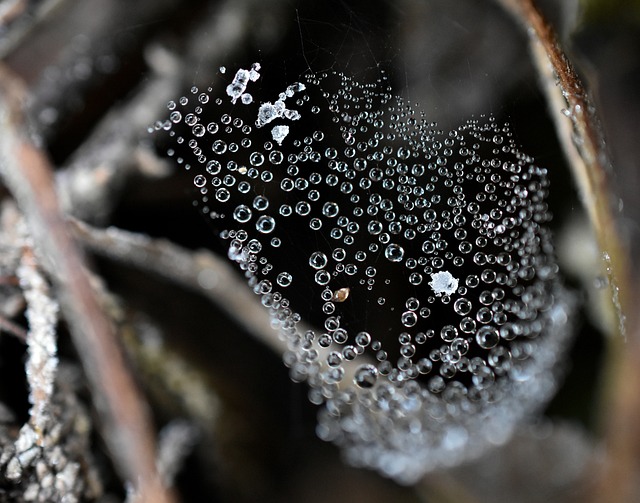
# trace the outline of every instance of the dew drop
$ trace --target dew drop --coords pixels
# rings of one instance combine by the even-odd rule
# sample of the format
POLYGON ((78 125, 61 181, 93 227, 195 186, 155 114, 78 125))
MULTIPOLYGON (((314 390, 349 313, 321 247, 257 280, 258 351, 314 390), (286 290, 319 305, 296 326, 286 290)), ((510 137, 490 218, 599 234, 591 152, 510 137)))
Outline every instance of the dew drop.
POLYGON ((339 205, 334 202, 328 202, 323 205, 322 212, 326 217, 336 217, 339 211, 339 205))
POLYGON ((319 285, 323 286, 328 284, 331 280, 331 276, 327 271, 323 270, 318 270, 320 271, 317 271, 314 277, 315 282, 319 285))
POLYGON ((500 336, 498 330, 491 326, 482 326, 476 334, 476 341, 481 348, 486 349, 490 349, 496 346, 500 340, 500 336))
POLYGON ((220 155, 224 154, 227 150, 227 143, 222 140, 216 140, 212 145, 212 149, 216 154, 220 155))
POLYGON ((356 371, 354 375, 354 382, 358 387, 363 388, 372 388, 376 383, 378 375, 378 371, 376 367, 370 364, 366 364, 359 367, 356 371))
POLYGON ((399 262, 403 260, 404 254, 404 250, 401 246, 392 243, 387 246, 385 250, 385 256, 389 261, 394 262, 399 262))
POLYGON ((249 158, 251 165, 257 167, 261 166, 264 162, 264 157, 262 153, 258 152, 253 152, 250 156, 249 158))
POLYGON ((454 309, 456 313, 463 316, 468 315, 472 308, 471 302, 465 298, 460 298, 455 301, 454 305, 454 309))
POLYGON ((230 196, 230 191, 225 188, 221 188, 216 191, 215 195, 216 199, 220 202, 225 202, 229 200, 230 196))
POLYGON ((196 137, 200 137, 204 136, 205 132, 205 127, 201 124, 197 124, 192 128, 192 132, 196 137))
POLYGON ((320 269, 324 268, 327 264, 328 260, 325 254, 321 252, 317 251, 312 253, 309 260, 309 264, 315 269, 320 269))
POLYGON ((258 218, 256 222, 256 229, 260 232, 266 234, 272 232, 275 228, 276 222, 271 216, 263 215, 258 218))
POLYGON ((402 324, 406 327, 410 327, 414 326, 417 322, 417 316, 415 312, 411 311, 406 311, 408 312, 404 312, 401 316, 401 320, 402 324))
POLYGON ((361 332, 356 335, 355 340, 356 344, 362 347, 365 347, 369 345, 371 341, 371 337, 369 333, 367 332, 361 332))
POLYGON ((201 188, 205 186, 206 184, 206 179, 203 175, 199 174, 194 177, 194 185, 199 188, 201 188))
POLYGON ((251 219, 252 213, 251 209, 245 205, 240 205, 235 208, 233 214, 233 218, 237 221, 241 223, 246 223, 251 219))
POLYGON ((276 280, 278 284, 279 285, 283 287, 288 287, 292 282, 292 275, 287 272, 283 272, 278 275, 276 280))

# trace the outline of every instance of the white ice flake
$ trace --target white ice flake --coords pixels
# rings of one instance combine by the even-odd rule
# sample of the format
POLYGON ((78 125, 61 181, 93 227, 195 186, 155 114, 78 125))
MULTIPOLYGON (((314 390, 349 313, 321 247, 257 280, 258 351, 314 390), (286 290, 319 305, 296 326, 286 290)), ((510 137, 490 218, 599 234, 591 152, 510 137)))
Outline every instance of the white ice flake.
POLYGON ((249 71, 244 69, 239 69, 236 74, 231 84, 227 85, 226 91, 227 95, 231 97, 232 101, 234 104, 241 95, 245 92, 249 78, 249 71))
POLYGON ((447 271, 442 271, 431 274, 431 281, 429 285, 437 296, 439 297, 443 295, 452 295, 457 290, 459 281, 458 279, 453 277, 452 274, 447 271))
POLYGON ((281 146, 283 141, 289 132, 289 126, 285 125, 278 125, 273 127, 272 132, 271 130, 273 140, 277 142, 281 146))
POLYGON ((260 63, 254 63, 250 70, 240 69, 237 71, 232 83, 227 86, 226 91, 227 95, 231 97, 233 103, 235 104, 238 98, 241 98, 242 104, 248 104, 253 101, 251 95, 247 95, 245 92, 249 81, 255 82, 259 79, 260 75, 259 71, 260 67, 260 63))

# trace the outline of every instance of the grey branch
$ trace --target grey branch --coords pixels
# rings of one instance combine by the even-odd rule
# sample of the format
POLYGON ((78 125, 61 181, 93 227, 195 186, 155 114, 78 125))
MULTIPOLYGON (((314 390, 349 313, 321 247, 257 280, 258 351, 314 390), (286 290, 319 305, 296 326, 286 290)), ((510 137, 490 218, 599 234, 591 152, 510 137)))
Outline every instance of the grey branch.
POLYGON ((126 366, 122 352, 117 342, 114 327, 104 312, 90 284, 83 255, 71 237, 61 212, 53 181, 52 169, 48 160, 26 134, 24 128, 24 118, 21 107, 24 99, 24 88, 6 68, 0 68, 0 112, 2 135, 0 139, 0 169, 4 182, 13 195, 24 215, 35 244, 40 263, 53 280, 58 290, 61 306, 96 399, 105 420, 106 438, 117 457, 123 476, 139 487, 140 501, 146 503, 168 503, 176 500, 163 486, 155 465, 156 448, 152 425, 146 405, 126 366))

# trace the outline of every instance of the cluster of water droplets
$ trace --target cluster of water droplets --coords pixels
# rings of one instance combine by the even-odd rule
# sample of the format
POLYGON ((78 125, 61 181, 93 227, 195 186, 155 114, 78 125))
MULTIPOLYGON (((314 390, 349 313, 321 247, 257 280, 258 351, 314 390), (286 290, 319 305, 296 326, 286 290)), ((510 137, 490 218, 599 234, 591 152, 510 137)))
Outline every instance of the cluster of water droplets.
POLYGON ((169 104, 169 119, 157 122, 152 129, 167 132, 172 141, 167 153, 195 173, 193 181, 201 194, 200 209, 218 222, 231 259, 239 265, 289 347, 284 359, 294 380, 308 382, 310 401, 322 405, 317 434, 342 446, 351 463, 376 468, 402 482, 412 482, 428 470, 462 461, 507 438, 517 421, 547 400, 555 388, 557 364, 565 344, 571 302, 559 283, 547 223, 551 217, 545 201, 549 184, 546 172, 515 147, 509 128, 490 117, 470 121, 445 134, 402 98, 393 95, 384 74, 366 85, 338 73, 311 74, 257 103, 247 88, 260 78, 258 63, 249 70, 241 69, 220 87, 227 92, 191 90, 192 94, 169 104))

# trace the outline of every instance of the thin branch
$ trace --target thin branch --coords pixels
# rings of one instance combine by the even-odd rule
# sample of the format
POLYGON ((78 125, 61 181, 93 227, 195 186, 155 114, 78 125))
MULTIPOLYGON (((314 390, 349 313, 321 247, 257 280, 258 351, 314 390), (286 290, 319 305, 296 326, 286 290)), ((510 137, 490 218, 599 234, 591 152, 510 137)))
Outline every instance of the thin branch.
POLYGON ((163 428, 159 437, 159 448, 157 460, 158 469, 167 485, 173 485, 176 476, 182 468, 185 459, 193 449, 198 438, 198 432, 196 427, 187 421, 183 420, 174 420, 163 428))
POLYGON ((618 331, 625 334, 625 316, 630 313, 633 296, 627 252, 621 237, 617 204, 613 199, 610 180, 611 164, 597 115, 588 93, 576 71, 561 47, 553 28, 538 9, 535 0, 497 0, 527 29, 532 57, 542 85, 557 132, 574 177, 582 202, 594 229, 604 258, 603 270, 609 270, 612 297, 619 322, 618 331))
POLYGON ((3 132, 0 138, 0 169, 4 180, 24 214, 42 265, 52 278, 59 292, 62 308, 87 376, 94 392, 93 396, 105 422, 105 438, 109 443, 123 476, 138 487, 141 503, 168 503, 176 500, 174 496, 163 487, 155 465, 156 449, 152 423, 143 398, 126 366, 122 351, 117 343, 114 328, 102 308, 90 284, 83 256, 68 231, 60 209, 54 186, 51 166, 47 158, 28 137, 24 130, 25 122, 21 105, 24 100, 24 86, 4 67, 0 67, 0 128, 3 132))
POLYGON ((26 365, 26 373, 30 391, 29 399, 32 405, 29 412, 31 425, 36 435, 38 445, 42 444, 43 436, 51 418, 49 407, 53 393, 58 364, 56 327, 58 320, 58 304, 50 295, 49 286, 37 267, 37 261, 31 248, 25 247, 20 265, 17 270, 27 303, 26 317, 29 323, 29 329, 27 338, 28 352, 29 356, 26 365))
MULTIPOLYGON (((95 253, 105 256, 153 273, 203 295, 220 308, 233 320, 275 352, 281 356, 288 349, 286 341, 280 338, 277 331, 272 328, 269 313, 261 304, 258 298, 238 275, 233 267, 225 260, 206 250, 192 252, 163 239, 153 239, 146 236, 111 227, 105 230, 94 228, 80 221, 72 220, 70 224, 80 242, 95 253)), ((343 361, 344 374, 340 387, 350 387, 356 370, 364 363, 369 363, 368 357, 362 356, 356 361, 343 361)), ((323 366, 328 354, 338 348, 333 344, 326 348, 320 348, 318 362, 323 366)), ((311 329, 301 322, 297 326, 301 333, 311 329)))
POLYGON ((269 314, 227 261, 205 250, 194 252, 184 249, 164 239, 156 239, 112 227, 105 230, 97 229, 77 220, 71 220, 70 225, 78 239, 92 251, 99 254, 156 274, 189 289, 202 294, 213 302, 246 330, 277 353, 282 354, 287 348, 285 343, 277 337, 277 332, 271 328, 269 314))
MULTIPOLYGON (((61 196, 69 213, 79 219, 93 223, 107 222, 110 213, 117 204, 121 193, 132 175, 150 173, 144 166, 153 164, 155 173, 162 172, 157 169, 162 164, 143 146, 151 140, 147 128, 167 113, 167 103, 178 95, 187 82, 192 82, 194 67, 203 67, 201 74, 196 76, 199 80, 207 81, 220 65, 223 57, 228 57, 243 46, 243 42, 250 34, 250 19, 255 9, 254 0, 226 0, 213 8, 207 9, 195 27, 190 32, 189 38, 186 42, 186 54, 178 56, 156 44, 146 49, 146 60, 151 70, 150 75, 132 97, 106 114, 97 125, 93 132, 59 173, 58 179, 61 196)), ((60 92, 59 100, 70 90, 65 86, 60 92)))
POLYGON ((609 178, 611 167, 596 113, 586 90, 573 67, 561 48, 553 30, 537 8, 534 0, 498 0, 527 28, 533 60, 542 82, 559 137, 573 173, 582 200, 596 234, 604 262, 603 267, 609 278, 611 298, 618 321, 617 331, 624 336, 629 329, 630 337, 626 345, 624 337, 611 337, 607 364, 604 375, 604 391, 602 404, 605 444, 607 448, 607 458, 604 464, 596 463, 589 481, 595 488, 590 494, 589 500, 595 502, 633 502, 637 493, 637 474, 640 470, 640 395, 637 390, 640 382, 640 328, 634 302, 637 297, 633 285, 628 253, 621 239, 618 211, 612 195, 609 178))
MULTIPOLYGON (((167 341, 167 334, 151 319, 141 313, 136 313, 130 320, 121 320, 130 327, 123 330, 123 340, 128 354, 136 366, 149 394, 154 397, 159 406, 169 410, 174 410, 176 406, 198 425, 199 429, 207 432, 215 439, 218 416, 222 408, 222 403, 208 377, 206 368, 202 368, 181 355, 167 341)), ((158 456, 162 455, 159 451, 158 456)))
POLYGON ((21 340, 22 342, 26 342, 27 336, 27 331, 23 328, 17 324, 6 318, 0 315, 0 330, 10 334, 21 340))

